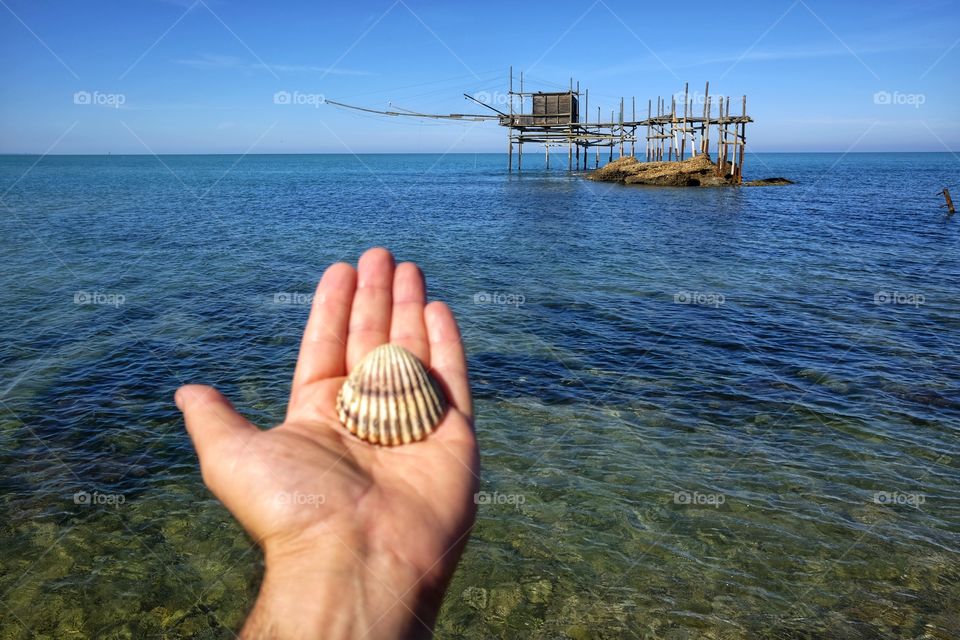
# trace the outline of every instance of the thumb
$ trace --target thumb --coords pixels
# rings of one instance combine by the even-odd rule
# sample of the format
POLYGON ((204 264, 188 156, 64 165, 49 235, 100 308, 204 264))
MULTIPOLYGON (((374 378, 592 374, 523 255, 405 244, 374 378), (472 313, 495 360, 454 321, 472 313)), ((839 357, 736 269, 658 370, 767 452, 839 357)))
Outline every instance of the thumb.
MULTIPOLYGON (((235 451, 244 445, 248 439, 257 433, 258 429, 238 413, 226 397, 212 387, 200 385, 186 385, 176 390, 175 399, 177 407, 182 411, 187 429, 199 457, 202 471, 215 459, 234 458, 229 453, 231 449, 235 451)), ((208 473, 204 473, 205 480, 208 473)))

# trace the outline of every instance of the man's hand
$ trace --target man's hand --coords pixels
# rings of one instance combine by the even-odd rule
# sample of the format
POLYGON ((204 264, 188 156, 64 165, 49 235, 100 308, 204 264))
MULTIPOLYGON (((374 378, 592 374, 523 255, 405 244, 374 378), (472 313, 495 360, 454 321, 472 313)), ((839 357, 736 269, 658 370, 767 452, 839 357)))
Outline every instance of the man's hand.
POLYGON ((389 251, 372 248, 361 257, 357 270, 341 262, 328 268, 319 284, 302 341, 286 418, 282 425, 262 431, 237 413, 227 399, 211 387, 188 385, 177 390, 176 398, 199 457, 204 481, 265 551, 266 571, 259 597, 241 635, 245 638, 385 638, 429 636, 444 591, 464 547, 476 514, 474 497, 479 481, 478 449, 472 426, 472 405, 464 351, 458 328, 449 307, 439 302, 427 304, 424 278, 417 266, 409 262, 396 267, 389 251), (386 342, 402 345, 422 360, 442 385, 452 405, 436 430, 422 442, 384 448, 359 441, 338 423, 334 399, 347 373, 368 351, 386 342))

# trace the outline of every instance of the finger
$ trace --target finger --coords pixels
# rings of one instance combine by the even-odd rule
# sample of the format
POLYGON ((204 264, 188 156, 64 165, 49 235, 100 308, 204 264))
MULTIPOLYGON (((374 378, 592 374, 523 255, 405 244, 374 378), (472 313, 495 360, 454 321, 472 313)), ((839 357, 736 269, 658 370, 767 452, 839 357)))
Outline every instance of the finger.
POLYGON ((409 350, 421 360, 426 363, 430 361, 430 353, 424 317, 424 308, 426 304, 426 288, 423 274, 414 263, 403 263, 397 267, 394 275, 392 316, 389 339, 391 343, 398 344, 409 350))
POLYGON ((430 347, 430 366, 431 370, 444 387, 449 399, 454 406, 469 419, 473 417, 472 398, 469 384, 465 352, 460 332, 451 310, 445 303, 435 301, 425 307, 425 319, 430 347))
POLYGON ((200 385, 186 385, 176 391, 175 402, 183 414, 187 429, 198 455, 205 480, 211 477, 207 468, 215 460, 230 457, 230 452, 238 450, 258 429, 238 413, 224 396, 212 387, 200 385))
POLYGON ((375 248, 367 251, 359 260, 357 288, 354 296, 348 330, 347 349, 347 368, 351 369, 361 358, 374 348, 387 342, 389 338, 394 270, 393 256, 384 248, 375 248))
POLYGON ((317 287, 309 319, 305 328, 293 381, 292 395, 295 395, 302 386, 321 379, 345 375, 346 359, 347 330, 358 276, 352 266, 338 262, 327 269, 317 287))

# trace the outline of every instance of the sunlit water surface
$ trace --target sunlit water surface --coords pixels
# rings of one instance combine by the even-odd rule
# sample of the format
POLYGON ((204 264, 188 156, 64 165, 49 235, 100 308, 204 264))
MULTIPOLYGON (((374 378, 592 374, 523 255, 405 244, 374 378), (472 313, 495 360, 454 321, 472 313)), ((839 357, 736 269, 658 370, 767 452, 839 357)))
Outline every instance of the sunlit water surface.
POLYGON ((423 265, 432 295, 450 302, 460 320, 469 350, 484 468, 479 521, 441 612, 437 635, 449 638, 960 638, 960 304, 960 219, 946 219, 936 193, 960 174, 950 154, 748 156, 747 177, 788 176, 796 186, 734 189, 651 189, 592 183, 527 158, 524 175, 507 175, 503 155, 395 156, 1 157, 0 237, 0 456, 1 638, 231 638, 256 592, 262 566, 259 552, 205 489, 171 394, 184 381, 215 383, 252 419, 265 426, 282 420, 308 296, 325 266, 379 244, 423 265))

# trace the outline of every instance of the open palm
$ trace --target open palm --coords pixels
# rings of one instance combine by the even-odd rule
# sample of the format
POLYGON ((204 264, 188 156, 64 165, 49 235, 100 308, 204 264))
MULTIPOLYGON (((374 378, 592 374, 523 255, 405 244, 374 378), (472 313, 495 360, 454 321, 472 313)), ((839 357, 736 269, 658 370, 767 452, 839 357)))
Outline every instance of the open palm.
POLYGON ((263 431, 242 417, 220 393, 209 387, 190 385, 180 388, 176 398, 197 451, 205 483, 265 550, 269 572, 271 556, 306 557, 314 553, 347 554, 383 583, 388 594, 392 594, 391 575, 399 569, 410 580, 443 588, 460 556, 475 515, 474 493, 477 489, 479 469, 477 445, 472 426, 472 408, 463 347, 453 315, 444 303, 427 303, 423 275, 413 263, 395 266, 389 251, 372 248, 361 257, 357 270, 342 262, 328 268, 319 284, 302 342, 285 423, 263 431), (348 371, 370 350, 388 341, 405 347, 423 361, 443 387, 452 405, 436 430, 424 441, 396 447, 376 446, 358 440, 338 423, 335 407, 336 395, 348 371))

